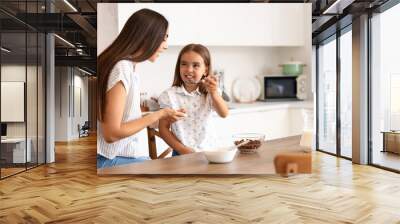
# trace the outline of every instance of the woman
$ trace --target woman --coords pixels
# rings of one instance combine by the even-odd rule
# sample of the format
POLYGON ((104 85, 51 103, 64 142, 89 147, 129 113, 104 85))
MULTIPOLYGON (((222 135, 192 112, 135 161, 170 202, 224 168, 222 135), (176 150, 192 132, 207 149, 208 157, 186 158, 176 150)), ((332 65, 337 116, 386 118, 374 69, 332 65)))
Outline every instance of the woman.
POLYGON ((149 125, 161 119, 167 119, 174 122, 184 117, 184 113, 180 111, 166 108, 153 113, 144 117, 141 116, 140 104, 140 80, 138 75, 135 71, 135 66, 139 63, 147 60, 154 62, 161 52, 167 49, 168 27, 168 22, 163 16, 156 12, 148 9, 143 9, 134 13, 128 20, 118 36, 111 45, 98 56, 98 89, 99 111, 99 125, 97 143, 97 167, 102 168, 142 161, 150 158, 147 157, 138 157, 139 139, 136 134, 149 125))

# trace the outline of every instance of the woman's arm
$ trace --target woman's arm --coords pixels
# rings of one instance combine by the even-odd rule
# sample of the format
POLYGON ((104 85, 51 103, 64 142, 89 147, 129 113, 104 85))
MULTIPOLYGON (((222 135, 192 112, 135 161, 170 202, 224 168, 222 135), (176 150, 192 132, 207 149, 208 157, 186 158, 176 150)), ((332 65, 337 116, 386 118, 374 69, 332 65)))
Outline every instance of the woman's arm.
POLYGON ((177 138, 170 130, 171 122, 166 119, 161 119, 159 123, 159 129, 160 135, 163 139, 170 147, 179 152, 179 154, 187 154, 192 153, 195 151, 194 150, 182 144, 177 138))
POLYGON ((106 93, 106 98, 105 113, 103 117, 103 121, 101 122, 104 139, 109 143, 111 143, 126 137, 128 137, 137 133, 146 127, 162 118, 168 118, 174 121, 178 120, 184 117, 184 113, 170 109, 166 108, 153 113, 141 118, 126 122, 122 122, 123 113, 125 105, 126 97, 126 91, 121 81, 120 81, 106 93))

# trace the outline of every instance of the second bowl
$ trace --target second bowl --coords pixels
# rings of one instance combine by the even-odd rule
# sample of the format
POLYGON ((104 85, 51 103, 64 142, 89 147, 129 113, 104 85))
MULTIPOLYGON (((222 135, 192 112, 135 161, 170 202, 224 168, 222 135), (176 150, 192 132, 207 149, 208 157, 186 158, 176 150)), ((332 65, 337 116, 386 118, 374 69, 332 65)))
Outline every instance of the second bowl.
POLYGON ((234 143, 236 145, 238 145, 246 141, 248 141, 248 143, 238 147, 238 150, 242 153, 248 154, 251 153, 255 153, 265 139, 265 134, 259 133, 241 133, 233 135, 234 143))

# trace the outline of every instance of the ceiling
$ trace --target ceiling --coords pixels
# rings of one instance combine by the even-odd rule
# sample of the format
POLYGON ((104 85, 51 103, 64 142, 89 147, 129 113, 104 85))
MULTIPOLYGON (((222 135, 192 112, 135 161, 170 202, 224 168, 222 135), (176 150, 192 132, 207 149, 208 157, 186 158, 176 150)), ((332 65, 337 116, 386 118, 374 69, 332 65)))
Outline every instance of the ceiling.
MULTIPOLYGON (((313 41, 318 41, 318 38, 324 38, 324 36, 329 35, 329 28, 333 27, 338 20, 348 17, 351 24, 351 17, 361 13, 368 9, 372 9, 386 2, 388 0, 340 0, 339 4, 335 4, 335 0, 230 0, 232 1, 212 0, 173 1, 167 0, 138 0, 134 1, 120 0, 47 0, 48 5, 46 10, 46 0, 23 1, 11 0, 1 0, 0 5, 0 21, 2 32, 7 34, 2 34, 2 46, 6 46, 15 49, 14 54, 25 54, 25 40, 24 36, 25 28, 33 31, 46 32, 55 32, 60 38, 55 38, 56 56, 56 65, 80 66, 94 72, 96 69, 96 53, 97 3, 124 2, 153 2, 157 3, 178 2, 210 2, 214 3, 218 2, 227 3, 248 2, 259 3, 257 2, 278 3, 312 3, 312 23, 313 41), (45 13, 50 11, 50 7, 54 13, 45 13), (61 39, 67 40, 70 44, 67 43, 61 39)), ((35 43, 28 43, 27 48, 28 55, 36 49, 35 43)))

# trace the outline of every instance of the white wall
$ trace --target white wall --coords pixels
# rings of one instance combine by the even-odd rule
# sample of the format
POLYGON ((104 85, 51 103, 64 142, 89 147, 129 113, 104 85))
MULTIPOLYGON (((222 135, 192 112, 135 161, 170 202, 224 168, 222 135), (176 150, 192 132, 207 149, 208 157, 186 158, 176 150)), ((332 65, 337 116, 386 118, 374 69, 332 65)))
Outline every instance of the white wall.
POLYGON ((66 141, 68 138, 68 126, 67 122, 69 114, 68 113, 68 102, 69 98, 68 93, 69 78, 68 73, 68 67, 56 67, 55 70, 55 141, 66 141))
POLYGON ((88 78, 82 74, 79 70, 68 67, 56 67, 55 100, 55 122, 56 126, 55 141, 67 141, 79 138, 78 137, 78 124, 83 125, 88 119, 88 78), (82 105, 82 114, 80 114, 77 105, 82 105), (78 102, 80 98, 81 103, 78 102), (80 93, 80 97, 78 97, 80 93))
POLYGON ((77 128, 78 124, 83 125, 85 121, 88 121, 88 77, 79 75, 83 73, 80 73, 76 74, 77 70, 75 70, 74 81, 74 86, 75 86, 73 95, 74 101, 74 107, 75 113, 73 113, 72 126, 72 130, 71 135, 75 138, 79 137, 78 129, 77 128), (79 89, 81 93, 77 93, 79 89), (79 107, 80 106, 81 112, 80 114, 79 107), (80 94, 80 100, 79 98, 79 94, 80 94), (81 102, 79 104, 79 99, 81 102))
POLYGON ((97 24, 102 24, 101 26, 97 26, 97 33, 102 35, 97 35, 97 53, 98 55, 114 40, 118 33, 118 9, 117 4, 109 3, 100 3, 102 4, 97 4, 97 24))

